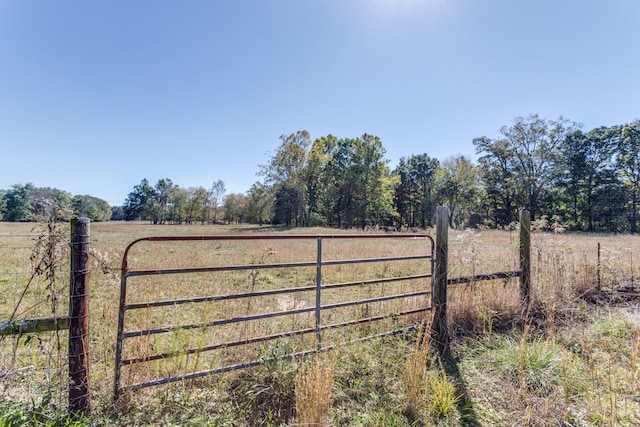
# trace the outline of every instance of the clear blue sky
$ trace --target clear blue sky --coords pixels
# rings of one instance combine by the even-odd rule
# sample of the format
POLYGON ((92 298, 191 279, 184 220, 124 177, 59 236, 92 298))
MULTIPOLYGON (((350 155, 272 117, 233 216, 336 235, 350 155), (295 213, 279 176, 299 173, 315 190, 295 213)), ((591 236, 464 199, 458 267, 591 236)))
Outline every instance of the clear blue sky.
POLYGON ((202 1, 124 0, 0 0, 0 189, 26 183, 100 197, 112 204, 121 204, 133 187, 146 177, 152 184, 166 176, 182 187, 209 186, 217 179, 224 180, 228 192, 245 193, 260 177, 255 174, 279 145, 279 136, 306 128, 314 139, 321 136, 356 137, 365 132, 380 136, 393 169, 400 157, 424 153, 442 160, 457 153, 474 157, 473 137, 498 137, 497 130, 517 117, 536 113, 549 120, 562 116, 583 124, 583 129, 627 123, 640 117, 640 0, 217 0, 202 1))

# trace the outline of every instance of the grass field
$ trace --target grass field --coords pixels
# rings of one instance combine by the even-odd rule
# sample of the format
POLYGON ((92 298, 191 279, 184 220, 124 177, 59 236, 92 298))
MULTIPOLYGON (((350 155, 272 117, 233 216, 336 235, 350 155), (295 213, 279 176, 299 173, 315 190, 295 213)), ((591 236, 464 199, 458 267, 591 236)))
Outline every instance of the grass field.
MULTIPOLYGON (((454 337, 451 360, 441 360, 413 332, 339 348, 331 357, 281 362, 279 356, 313 344, 313 336, 203 354, 185 355, 127 369, 122 378, 130 383, 163 375, 178 375, 232 361, 262 357, 267 363, 258 367, 129 393, 114 405, 112 397, 120 263, 125 245, 139 237, 154 235, 285 233, 325 233, 329 230, 275 230, 265 227, 203 226, 160 226, 116 222, 91 224, 91 377, 92 417, 76 422, 81 425, 321 425, 403 426, 417 425, 640 425, 640 322, 636 259, 640 254, 640 239, 636 236, 534 233, 532 241, 533 305, 528 313, 519 306, 517 280, 485 282, 450 287, 449 324, 454 337)), ((66 332, 3 339, 0 345, 0 425, 64 423, 66 332)), ((64 240, 69 232, 63 227, 47 253, 43 230, 32 224, 0 223, 0 319, 8 319, 18 305, 18 317, 50 316, 54 305, 59 315, 66 315, 67 278, 64 240), (34 245, 47 255, 56 277, 37 276, 22 295, 38 257, 32 258, 34 245)), ((140 245, 129 256, 135 268, 271 263, 315 258, 315 242, 287 241, 223 244, 219 242, 140 245)), ((213 280, 207 275, 135 279, 131 286, 131 302, 312 285, 316 270, 307 267, 224 274, 213 280)), ((517 268, 517 233, 484 230, 449 233, 450 277, 517 268)), ((130 316, 131 328, 156 327, 244 315, 254 312, 307 307, 315 296, 301 293, 285 298, 252 299, 186 308, 149 309, 130 316)), ((276 331, 304 328, 313 324, 313 314, 305 313, 268 322, 261 321, 207 331, 180 332, 152 339, 148 337, 132 340, 126 349, 128 356, 167 352, 276 331)), ((390 241, 372 243, 327 243, 327 256, 354 258, 423 250, 390 241)), ((339 282, 391 274, 414 274, 416 265, 386 263, 375 267, 337 267, 326 271, 327 280, 339 282)), ((331 322, 403 308, 388 304, 357 306, 327 314, 331 322)), ((327 295, 329 302, 373 297, 391 290, 366 288, 327 295)), ((329 344, 375 331, 365 326, 327 334, 329 344)), ((426 286, 423 280, 402 284, 402 293, 426 286)))

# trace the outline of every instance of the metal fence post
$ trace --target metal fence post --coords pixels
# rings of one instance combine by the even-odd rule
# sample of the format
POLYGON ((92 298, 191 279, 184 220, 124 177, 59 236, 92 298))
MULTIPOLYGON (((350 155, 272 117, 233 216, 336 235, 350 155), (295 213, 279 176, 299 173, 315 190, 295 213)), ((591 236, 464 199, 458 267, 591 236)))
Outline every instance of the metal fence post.
POLYGON ((531 228, 530 215, 527 210, 520 210, 520 242, 519 249, 520 267, 522 270, 522 274, 520 278, 520 298, 522 303, 527 307, 529 307, 531 300, 531 241, 530 237, 531 228))
POLYGON ((438 206, 436 209, 436 250, 435 277, 433 293, 433 299, 434 315, 432 328, 439 352, 442 356, 448 354, 449 350, 449 337, 447 323, 447 286, 448 240, 449 211, 447 206, 438 206))
POLYGON ((71 219, 71 256, 69 324, 69 353, 68 357, 69 377, 69 411, 77 415, 90 413, 89 381, 90 366, 89 357, 89 272, 90 234, 88 218, 71 219))
POLYGON ((316 323, 315 328, 316 328, 317 346, 318 351, 322 350, 321 318, 321 298, 322 276, 322 237, 318 237, 317 242, 317 255, 316 278, 316 284, 315 319, 316 323))

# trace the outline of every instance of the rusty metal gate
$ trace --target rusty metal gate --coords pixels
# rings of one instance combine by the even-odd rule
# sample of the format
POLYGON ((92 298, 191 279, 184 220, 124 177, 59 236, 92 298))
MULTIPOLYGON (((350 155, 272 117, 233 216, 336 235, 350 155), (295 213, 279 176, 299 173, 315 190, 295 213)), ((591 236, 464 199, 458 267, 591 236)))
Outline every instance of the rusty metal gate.
POLYGON ((434 253, 434 240, 426 234, 291 234, 257 235, 160 236, 141 238, 130 243, 125 249, 122 262, 114 383, 114 394, 117 398, 123 392, 255 366, 264 362, 266 345, 282 344, 281 357, 297 357, 345 344, 403 332, 417 327, 432 308, 434 253))

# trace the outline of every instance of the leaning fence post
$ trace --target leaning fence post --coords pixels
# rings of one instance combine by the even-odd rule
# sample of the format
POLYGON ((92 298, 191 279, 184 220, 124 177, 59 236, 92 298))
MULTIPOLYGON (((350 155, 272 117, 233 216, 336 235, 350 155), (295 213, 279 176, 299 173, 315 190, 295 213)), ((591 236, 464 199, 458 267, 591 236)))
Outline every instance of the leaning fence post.
POLYGON ((69 353, 68 357, 69 377, 69 411, 77 415, 90 413, 89 383, 89 311, 88 307, 89 295, 89 255, 90 247, 89 218, 84 218, 71 219, 71 257, 69 323, 69 353))
POLYGON ((520 267, 522 271, 522 275, 520 277, 520 301, 528 308, 531 301, 531 243, 530 234, 531 228, 530 215, 527 210, 521 210, 519 219, 520 223, 520 242, 519 249, 520 267))
POLYGON ((434 312, 432 329, 434 334, 434 338, 437 344, 439 353, 445 356, 449 351, 449 337, 447 323, 447 284, 448 274, 447 270, 448 254, 448 234, 449 212, 447 206, 438 206, 436 209, 436 250, 435 275, 433 294, 433 304, 434 312))

